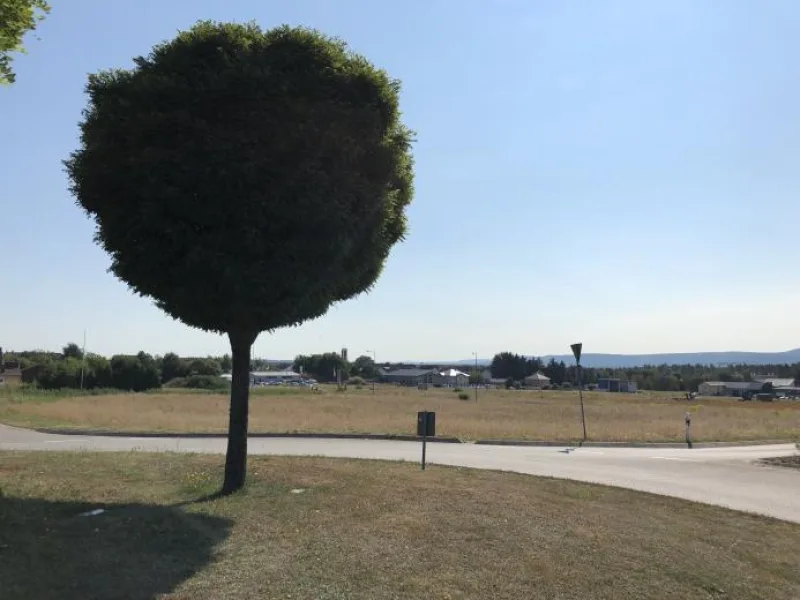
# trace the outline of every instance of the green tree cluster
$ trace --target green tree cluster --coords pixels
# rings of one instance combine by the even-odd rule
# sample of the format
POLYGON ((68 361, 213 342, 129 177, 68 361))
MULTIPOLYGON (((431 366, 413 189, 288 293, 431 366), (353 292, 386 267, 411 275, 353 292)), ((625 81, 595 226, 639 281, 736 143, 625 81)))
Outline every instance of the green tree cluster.
POLYGON ((172 387, 189 387, 211 389, 227 389, 228 383, 218 377, 225 371, 223 366, 230 357, 203 357, 183 358, 174 353, 168 353, 161 357, 153 357, 143 352, 134 356, 116 355, 109 360, 100 355, 88 353, 84 362, 82 349, 74 342, 64 346, 61 353, 34 351, 12 352, 5 355, 4 362, 18 364, 38 386, 44 389, 79 388, 82 382, 83 389, 111 388, 140 391, 144 389, 152 389, 171 381, 178 380, 172 387), (158 372, 158 382, 153 377, 154 372, 158 372), (116 369, 112 372, 112 362, 116 369), (81 383, 81 371, 84 377, 81 383))
MULTIPOLYGON (((689 365, 649 365, 633 368, 582 368, 581 379, 584 384, 592 385, 602 378, 614 378, 636 382, 639 389, 646 390, 676 392, 697 391, 700 384, 706 381, 742 382, 751 380, 754 374, 769 375, 781 378, 791 378, 800 381, 800 364, 787 364, 757 365, 741 364, 720 366, 699 364, 689 365)), ((561 386, 565 384, 574 385, 577 381, 577 371, 574 364, 569 365, 551 358, 545 365, 540 359, 526 357, 509 352, 504 352, 496 354, 490 366, 493 378, 502 378, 520 382, 526 376, 540 370, 551 379, 552 383, 561 386)))
POLYGON ((351 376, 357 376, 367 380, 373 380, 379 378, 380 372, 372 357, 365 355, 361 355, 354 360, 351 366, 350 372, 351 376))
POLYGON ((337 380, 337 373, 341 372, 342 381, 346 381, 351 376, 351 366, 338 352, 329 352, 329 353, 306 355, 300 355, 296 357, 292 367, 297 373, 302 370, 302 374, 311 376, 319 382, 333 382, 337 380))
POLYGON ((542 369, 543 366, 540 360, 536 358, 530 358, 511 352, 500 352, 493 357, 489 367, 493 378, 500 379, 511 379, 515 381, 521 381, 526 377, 542 369))
POLYGON ((161 383, 161 373, 155 359, 150 355, 140 351, 138 354, 133 356, 125 355, 116 355, 111 358, 111 367, 113 387, 118 389, 134 391, 143 391, 160 387, 161 383))
POLYGON ((42 389, 82 388, 89 390, 93 389, 112 388, 129 391, 143 391, 160 387, 160 372, 155 360, 148 354, 141 352, 134 356, 120 355, 112 356, 110 360, 95 354, 88 354, 85 360, 71 355, 46 358, 35 364, 35 383, 42 389))
POLYGON ((63 357, 68 358, 83 359, 83 350, 75 343, 69 343, 63 348, 62 353, 63 357))
POLYGON ((193 376, 218 377, 224 372, 223 365, 225 362, 225 357, 217 358, 212 357, 200 358, 183 358, 172 352, 166 354, 158 360, 161 373, 161 379, 164 384, 175 379, 193 376))

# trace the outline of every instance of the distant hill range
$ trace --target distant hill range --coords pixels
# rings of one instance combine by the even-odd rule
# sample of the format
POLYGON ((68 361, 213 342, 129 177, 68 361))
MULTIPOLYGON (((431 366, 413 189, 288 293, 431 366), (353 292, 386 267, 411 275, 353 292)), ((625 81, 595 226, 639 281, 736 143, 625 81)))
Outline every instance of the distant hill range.
MULTIPOLYGON (((800 347, 792 350, 781 352, 745 352, 739 351, 717 352, 679 353, 647 354, 635 354, 629 355, 619 354, 586 353, 581 356, 581 364, 586 367, 605 368, 631 368, 649 365, 660 365, 665 364, 674 365, 697 364, 721 366, 732 364, 765 365, 770 364, 785 364, 800 363, 800 347)), ((574 358, 572 354, 550 355, 541 357, 545 362, 553 358, 557 361, 563 361, 567 364, 574 364, 574 358)), ((452 364, 467 365, 474 364, 474 359, 464 359, 452 364)), ((479 359, 478 364, 484 366, 490 364, 490 359, 479 359)))

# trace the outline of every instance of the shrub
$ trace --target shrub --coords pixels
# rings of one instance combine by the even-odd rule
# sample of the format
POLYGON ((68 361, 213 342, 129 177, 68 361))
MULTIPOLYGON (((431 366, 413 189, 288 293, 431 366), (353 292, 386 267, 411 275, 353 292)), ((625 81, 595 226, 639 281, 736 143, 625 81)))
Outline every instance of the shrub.
POLYGON ((552 390, 557 390, 561 389, 561 387, 558 383, 554 383, 550 386, 552 390))
POLYGON ((229 390, 230 386, 230 382, 225 379, 219 377, 208 375, 189 375, 191 376, 174 378, 166 383, 163 387, 174 388, 202 389, 209 390, 229 390))
POLYGON ((356 376, 349 378, 346 382, 347 385, 362 386, 366 384, 366 383, 365 379, 359 376, 356 376))
POLYGON ((465 393, 466 392, 462 392, 458 394, 458 398, 461 400, 469 400, 469 394, 465 393))
POLYGON ((455 387, 453 391, 456 393, 459 393, 463 391, 463 389, 459 387, 455 387))
POLYGON ((175 377, 164 383, 162 387, 169 388, 186 388, 187 378, 185 377, 175 377))
POLYGON ((561 386, 561 389, 572 389, 572 384, 568 382, 564 382, 561 386))

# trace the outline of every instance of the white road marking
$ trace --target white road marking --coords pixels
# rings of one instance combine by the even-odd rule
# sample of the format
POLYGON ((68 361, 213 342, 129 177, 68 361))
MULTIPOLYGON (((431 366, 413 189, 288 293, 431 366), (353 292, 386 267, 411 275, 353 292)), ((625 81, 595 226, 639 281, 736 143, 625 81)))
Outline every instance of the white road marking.
POLYGON ((71 443, 77 443, 81 442, 85 443, 87 442, 91 442, 91 440, 83 439, 77 439, 73 440, 72 439, 68 440, 45 440, 44 443, 48 444, 71 443))
POLYGON ((692 462, 698 462, 692 459, 691 459, 676 457, 651 456, 650 458, 652 459, 671 460, 679 461, 692 462))

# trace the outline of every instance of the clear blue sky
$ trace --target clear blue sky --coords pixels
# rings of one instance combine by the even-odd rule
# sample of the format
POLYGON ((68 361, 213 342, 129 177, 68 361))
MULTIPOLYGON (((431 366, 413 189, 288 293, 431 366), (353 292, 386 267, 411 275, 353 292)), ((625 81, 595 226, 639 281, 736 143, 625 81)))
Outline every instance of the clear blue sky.
POLYGON ((412 0, 394 3, 365 0, 114 0, 53 0, 53 11, 15 63, 18 83, 0 91, 0 226, 4 256, 0 292, 0 344, 7 349, 56 349, 88 332, 88 350, 105 353, 145 351, 200 355, 225 352, 228 340, 175 323, 106 272, 109 260, 92 242, 93 227, 70 198, 60 162, 75 147, 87 72, 131 65, 131 59, 200 19, 257 21, 266 28, 284 23, 311 26, 347 40, 353 48, 402 80, 405 121, 418 132, 416 194, 407 242, 396 248, 374 292, 333 308, 323 319, 257 339, 255 355, 276 358, 348 347, 352 355, 375 349, 379 359, 462 359, 507 350, 536 354, 569 352, 568 344, 582 340, 586 352, 654 352, 739 349, 780 350, 800 346, 800 280, 797 275, 800 173, 800 35, 800 3, 790 0, 510 1, 412 0))

